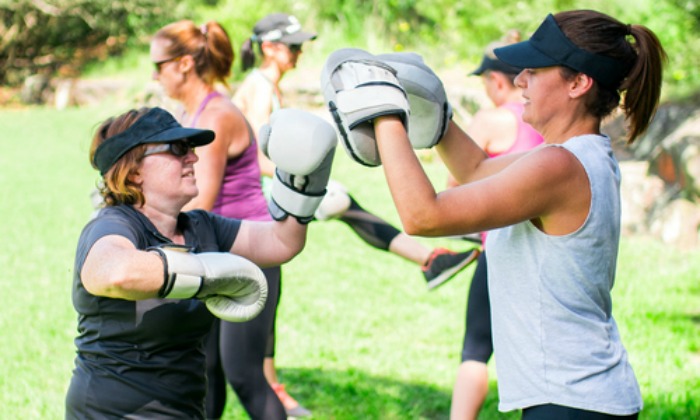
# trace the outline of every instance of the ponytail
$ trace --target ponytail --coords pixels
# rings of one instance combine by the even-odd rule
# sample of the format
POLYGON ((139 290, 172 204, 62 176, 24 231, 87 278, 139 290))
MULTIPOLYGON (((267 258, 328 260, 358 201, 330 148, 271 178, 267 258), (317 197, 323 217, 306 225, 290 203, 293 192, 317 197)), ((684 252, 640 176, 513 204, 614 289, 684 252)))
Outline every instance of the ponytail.
POLYGON ((636 41, 634 45, 637 52, 637 58, 626 78, 619 89, 625 92, 622 107, 626 115, 629 127, 628 143, 630 144, 645 132, 658 107, 661 90, 663 66, 667 60, 667 56, 656 35, 646 27, 639 25, 629 25, 630 36, 636 41))
MULTIPOLYGON (((604 86, 598 82, 587 102, 588 109, 595 117, 602 118, 608 115, 620 105, 620 97, 624 96, 621 106, 628 124, 628 145, 646 131, 658 107, 661 89, 663 66, 667 59, 667 55, 655 34, 643 25, 627 25, 612 17, 602 13, 590 10, 575 10, 557 13, 554 18, 568 39, 583 50, 616 60, 622 68, 623 79, 619 82, 619 86, 604 86)), ((577 73, 572 68, 563 73, 570 75, 577 73)))
POLYGON ((244 72, 253 67, 255 63, 255 55, 252 38, 248 38, 243 44, 241 48, 241 67, 244 72))
POLYGON ((205 24, 201 25, 200 30, 204 43, 201 60, 195 56, 197 72, 206 82, 212 84, 217 81, 227 86, 227 79, 231 73, 231 69, 234 59, 234 52, 228 35, 224 28, 217 22, 210 21, 205 24))

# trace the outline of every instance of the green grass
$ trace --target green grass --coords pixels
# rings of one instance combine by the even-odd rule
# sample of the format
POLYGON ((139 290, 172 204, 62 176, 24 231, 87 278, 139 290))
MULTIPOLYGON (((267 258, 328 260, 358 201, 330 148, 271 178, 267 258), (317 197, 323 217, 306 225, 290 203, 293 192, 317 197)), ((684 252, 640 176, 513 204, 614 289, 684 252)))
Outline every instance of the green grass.
MULTIPOLYGON (((389 254, 368 247, 340 222, 313 223, 305 251, 284 268, 284 296, 279 310, 277 360, 279 374, 294 395, 320 419, 447 419, 452 385, 459 360, 463 330, 466 294, 473 267, 443 287, 428 293, 417 267, 389 254)), ((73 257, 78 234, 91 212, 88 195, 97 178, 87 161, 88 145, 96 123, 124 108, 106 99, 104 107, 58 111, 41 108, 22 110, 0 110, 3 150, 0 154, 0 183, 2 191, 0 232, 6 251, 0 254, 3 290, 0 317, 3 344, 0 348, 0 417, 11 419, 62 419, 63 401, 73 364, 76 317, 70 299, 73 257)), ((614 292, 614 312, 646 402, 641 419, 698 419, 700 398, 700 251, 681 253, 658 242, 639 238, 625 238, 622 243, 617 282, 614 292)), ((380 170, 355 166, 341 150, 337 156, 333 177, 346 184, 362 205, 397 224, 398 220, 380 170)), ((482 419, 518 418, 517 413, 498 414, 494 378, 482 419)), ((436 186, 444 185, 445 173, 437 160, 424 162, 436 186)), ((232 393, 225 419, 247 418, 232 393)), ((468 244, 455 240, 419 239, 426 244, 465 248, 468 244)))

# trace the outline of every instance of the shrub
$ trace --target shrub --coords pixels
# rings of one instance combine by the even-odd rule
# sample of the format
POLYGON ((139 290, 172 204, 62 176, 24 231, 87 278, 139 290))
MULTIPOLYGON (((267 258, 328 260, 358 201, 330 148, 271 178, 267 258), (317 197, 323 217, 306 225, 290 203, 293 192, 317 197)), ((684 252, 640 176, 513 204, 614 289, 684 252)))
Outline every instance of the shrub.
POLYGON ((86 63, 120 54, 126 46, 135 42, 161 25, 175 18, 175 0, 12 0, 0 4, 0 85, 17 86, 30 75, 50 76, 57 73, 66 76, 77 75, 86 63))

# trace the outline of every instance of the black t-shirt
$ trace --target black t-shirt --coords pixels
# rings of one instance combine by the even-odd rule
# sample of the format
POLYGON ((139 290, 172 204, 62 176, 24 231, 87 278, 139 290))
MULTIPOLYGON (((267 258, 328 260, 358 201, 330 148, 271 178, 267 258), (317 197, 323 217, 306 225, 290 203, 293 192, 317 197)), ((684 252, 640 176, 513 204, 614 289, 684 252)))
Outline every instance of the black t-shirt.
MULTIPOLYGON (((84 228, 79 240, 76 254, 72 295, 74 307, 78 313, 78 335, 75 341, 77 349, 76 365, 66 401, 66 418, 139 418, 204 418, 205 364, 202 339, 209 330, 214 317, 200 300, 151 299, 136 301, 95 296, 86 291, 81 282, 80 273, 87 254, 97 240, 107 235, 119 235, 129 239, 139 250, 169 242, 144 215, 130 206, 106 207, 84 228)), ((184 234, 185 242, 194 252, 229 251, 239 230, 240 220, 225 218, 205 211, 198 210, 180 214, 177 225, 184 234)))

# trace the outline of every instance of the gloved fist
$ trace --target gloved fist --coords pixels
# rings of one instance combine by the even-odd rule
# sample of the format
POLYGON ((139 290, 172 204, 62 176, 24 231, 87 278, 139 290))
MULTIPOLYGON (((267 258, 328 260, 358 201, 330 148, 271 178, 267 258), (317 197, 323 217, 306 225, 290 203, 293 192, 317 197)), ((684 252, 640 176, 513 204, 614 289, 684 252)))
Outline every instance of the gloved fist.
POLYGON ((164 268, 164 283, 159 293, 159 297, 164 298, 182 299, 195 298, 202 300, 212 314, 226 321, 235 322, 247 321, 258 315, 264 307, 268 294, 267 281, 261 269, 249 260, 227 252, 218 252, 190 253, 187 247, 172 245, 157 246, 148 250, 158 253, 163 260, 164 268))
POLYGON ((321 89, 345 148, 352 159, 367 166, 379 166, 381 162, 375 139, 373 120, 379 116, 396 115, 402 119, 404 127, 408 128, 409 106, 407 95, 396 76, 396 71, 391 67, 367 52, 359 49, 347 48, 335 51, 328 57, 321 74, 321 89))
POLYGON ((261 150, 276 166, 269 205, 270 213, 275 220, 284 220, 288 215, 292 215, 301 223, 309 223, 314 218, 314 213, 324 197, 329 178, 337 140, 336 132, 331 125, 319 117, 304 111, 292 109, 281 109, 272 113, 269 123, 261 128, 259 139, 261 150))
POLYGON ((418 149, 430 148, 439 142, 446 132, 449 121, 452 117, 452 109, 448 101, 444 86, 439 78, 424 62, 420 55, 413 53, 392 53, 388 54, 377 55, 376 59, 389 65, 396 70, 397 77, 407 94, 411 112, 409 117, 408 128, 408 135, 413 148, 418 149))

